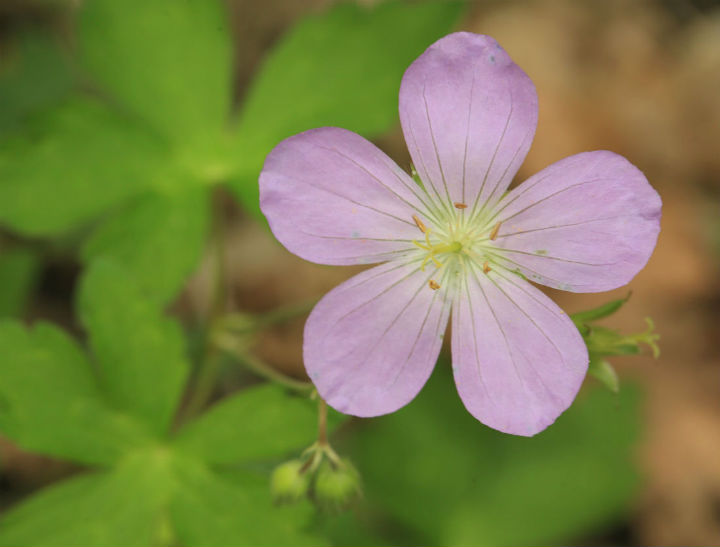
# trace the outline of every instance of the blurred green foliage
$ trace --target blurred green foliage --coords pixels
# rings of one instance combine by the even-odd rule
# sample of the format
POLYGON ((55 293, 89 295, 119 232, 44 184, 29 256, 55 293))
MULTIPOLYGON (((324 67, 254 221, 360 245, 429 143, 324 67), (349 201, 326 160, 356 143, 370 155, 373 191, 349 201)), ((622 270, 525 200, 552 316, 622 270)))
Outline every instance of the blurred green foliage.
MULTIPOLYGON (((431 380, 413 403, 390 416, 364 421, 347 438, 348 447, 363 477, 366 495, 365 511, 360 513, 360 525, 373 531, 379 544, 468 545, 530 545, 567 543, 606 527, 626 511, 639 482, 632 457, 640 431, 637 390, 628 387, 618 396, 600 389, 582 393, 572 407, 545 431, 532 439, 506 435, 483 426, 466 411, 456 393, 447 362, 441 361, 431 380)), ((342 529, 330 522, 328 534, 343 539, 340 544, 368 544, 365 540, 348 538, 348 522, 341 520, 342 529)))
POLYGON ((23 50, 28 61, 5 75, 0 89, 2 120, 23 117, 34 111, 21 130, 0 143, 0 223, 21 234, 34 237, 56 237, 79 231, 88 234, 81 254, 86 263, 98 258, 121 260, 138 282, 159 305, 171 301, 197 263, 204 248, 210 221, 209 189, 228 181, 248 210, 258 214, 257 179, 265 156, 279 141, 293 133, 321 125, 343 125, 369 136, 381 133, 397 123, 397 94, 402 72, 427 45, 449 31, 461 13, 462 3, 437 1, 414 4, 393 1, 369 9, 346 3, 302 21, 279 43, 263 65, 235 122, 232 115, 232 42, 222 2, 211 0, 127 0, 89 0, 79 9, 77 27, 78 57, 75 61, 86 85, 52 109, 39 108, 66 94, 70 79, 63 71, 62 56, 47 43, 30 43, 23 50), (56 84, 44 86, 44 77, 56 84))
POLYGON ((30 248, 18 247, 4 249, 0 246, 0 318, 18 316, 23 312, 33 289, 38 279, 41 260, 39 253, 30 248))
MULTIPOLYGON (((345 445, 364 479, 365 499, 354 514, 319 516, 309 503, 273 508, 267 481, 270 467, 313 442, 316 418, 312 403, 269 385, 248 388, 225 398, 189 422, 177 418, 192 365, 181 326, 159 310, 177 295, 202 254, 212 221, 210 197, 213 188, 226 183, 249 212, 258 213, 257 178, 266 154, 283 138, 315 126, 336 125, 373 137, 397 126, 397 94, 404 69, 432 42, 450 31, 464 8, 455 1, 385 2, 371 8, 343 2, 324 13, 307 16, 278 41, 233 112, 232 41, 222 2, 211 0, 86 0, 77 13, 77 56, 68 56, 51 37, 34 32, 22 35, 11 55, 0 62, 0 224, 24 237, 81 239, 80 256, 86 267, 77 295, 77 315, 87 335, 87 348, 53 325, 40 323, 29 329, 14 320, 0 319, 0 431, 21 448, 82 465, 75 475, 32 495, 0 517, 0 545, 264 545, 379 544, 508 545, 564 541, 587 534, 618 517, 627 507, 636 483, 631 453, 638 434, 636 391, 627 388, 617 398, 606 392, 586 393, 556 424, 534 439, 509 437, 480 425, 462 407, 444 363, 415 402, 392 416, 365 421, 349 429, 345 445)), ((14 245, 0 252, 0 317, 20 315, 43 261, 39 251, 14 245)), ((591 371, 603 366, 605 356, 637 352, 643 335, 625 336, 592 324, 622 306, 617 302, 575 318, 591 349, 591 371)))
POLYGON ((445 359, 416 400, 393 415, 360 422, 346 431, 343 444, 362 473, 365 495, 354 516, 315 515, 308 503, 278 509, 271 504, 267 463, 299 450, 313 438, 316 416, 308 399, 288 396, 272 385, 250 388, 220 401, 192 422, 172 429, 169 418, 175 413, 187 370, 182 337, 177 324, 157 311, 119 266, 100 260, 87 272, 78 295, 79 311, 89 335, 90 357, 60 329, 42 324, 29 331, 12 320, 0 325, 0 429, 22 448, 96 467, 96 471, 81 474, 35 494, 0 519, 0 545, 245 545, 364 544, 519 545, 563 542, 599 530, 625 513, 638 483, 632 454, 639 435, 637 390, 625 388, 618 397, 606 391, 587 391, 554 425, 533 439, 514 437, 486 428, 467 413, 457 397, 445 359))
POLYGON ((0 139, 4 133, 18 128, 19 124, 25 121, 29 114, 50 106, 57 102, 73 88, 74 78, 67 59, 54 37, 40 30, 32 30, 24 29, 16 36, 12 47, 6 48, 0 58, 0 139))
POLYGON ((401 78, 406 68, 431 43, 449 32, 463 11, 463 3, 451 0, 437 2, 383 2, 372 8, 349 3, 340 3, 327 14, 307 17, 287 33, 267 58, 263 68, 252 83, 240 112, 237 130, 237 149, 241 151, 239 172, 230 181, 242 203, 250 210, 258 210, 257 177, 267 154, 282 139, 309 129, 324 126, 337 126, 368 136, 380 135, 398 124, 398 94, 401 78))
POLYGON ((316 417, 312 403, 305 398, 287 396, 278 388, 269 385, 246 389, 219 402, 204 415, 178 429, 171 428, 188 371, 183 338, 177 322, 161 315, 122 268, 108 261, 98 261, 87 272, 78 295, 78 307, 90 340, 90 356, 61 329, 42 323, 29 330, 10 319, 0 323, 0 430, 22 448, 96 467, 95 471, 72 477, 27 499, 0 519, 0 545, 146 545, 180 543, 187 545, 239 545, 317 544, 318 539, 302 531, 309 514, 309 506, 276 510, 272 506, 265 476, 253 476, 257 461, 275 459, 300 448, 314 435, 316 417), (236 471, 232 480, 223 477, 224 469, 231 464, 236 471))

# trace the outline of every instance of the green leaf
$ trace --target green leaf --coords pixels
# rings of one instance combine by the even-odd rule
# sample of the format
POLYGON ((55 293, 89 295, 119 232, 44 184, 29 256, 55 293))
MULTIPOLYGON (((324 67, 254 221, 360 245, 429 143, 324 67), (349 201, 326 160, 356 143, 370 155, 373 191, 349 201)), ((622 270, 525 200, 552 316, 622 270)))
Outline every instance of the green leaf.
POLYGON ((578 327, 582 327, 586 323, 598 320, 610 316, 619 310, 630 298, 632 293, 630 292, 623 298, 612 301, 590 310, 576 313, 571 315, 572 319, 578 327))
POLYGON ((135 282, 159 303, 164 304, 171 300, 183 286, 186 279, 198 263, 205 243, 209 221, 208 191, 204 187, 187 187, 178 192, 163 194, 148 194, 137 198, 103 224, 87 242, 83 250, 83 256, 86 264, 98 258, 111 259, 122 265, 133 278, 135 282))
POLYGON ((177 489, 171 504, 170 513, 179 543, 186 546, 219 547, 242 545, 264 546, 291 545, 326 545, 321 539, 304 531, 312 512, 308 504, 282 508, 273 506, 270 496, 267 478, 248 474, 236 475, 231 479, 212 472, 200 464, 189 459, 178 471, 177 489))
POLYGON ((371 507, 385 509, 402 525, 421 537, 418 543, 445 545, 529 545, 567 543, 618 518, 627 510, 637 483, 637 475, 632 462, 633 445, 638 436, 637 396, 633 389, 625 389, 618 397, 603 390, 582 393, 572 407, 544 432, 535 437, 525 438, 502 434, 480 424, 463 408, 447 370, 439 370, 417 399, 407 407, 390 416, 377 419, 358 430, 352 438, 354 460, 364 479, 367 500, 371 507))
POLYGON ((90 343, 98 365, 101 384, 116 405, 142 420, 157 434, 165 433, 175 412, 189 369, 186 359, 183 333, 176 321, 164 317, 153 302, 149 301, 122 268, 113 262, 98 260, 88 270, 81 283, 78 304, 79 315, 89 334, 90 343))
POLYGON ((128 119, 114 113, 99 103, 88 100, 77 99, 35 118, 23 134, 4 141, 0 151, 0 222, 29 235, 53 235, 72 229, 104 212, 107 208, 148 187, 154 182, 165 150, 156 141, 128 119))
POLYGON ((212 471, 199 461, 177 456, 161 445, 130 455, 110 472, 82 475, 41 491, 7 513, 0 521, 0 546, 31 545, 40 547, 72 545, 96 547, 109 546, 185 545, 189 546, 268 545, 320 545, 325 543, 303 531, 312 513, 308 503, 301 507, 277 508, 272 505, 265 477, 237 472, 226 477, 212 471))
POLYGON ((40 259, 37 253, 28 248, 17 248, 5 251, 0 251, 0 317, 20 315, 24 311, 28 298, 36 283, 39 274, 40 264, 40 259))
POLYGON ((397 541, 393 542, 383 538, 379 531, 373 530, 367 521, 375 515, 361 514, 355 511, 345 511, 337 514, 329 512, 319 513, 314 522, 313 530, 317 530, 318 534, 332 539, 332 544, 339 546, 345 545, 384 546, 391 544, 404 545, 421 545, 422 543, 419 539, 408 536, 407 530, 403 530, 402 536, 398 535, 397 541))
POLYGON ((611 391, 614 393, 619 393, 619 378, 616 372, 610 363, 603 359, 593 358, 590 360, 588 372, 596 378, 602 383, 611 391))
POLYGON ((212 464, 227 464, 245 461, 279 457, 312 444, 316 436, 317 416, 314 403, 305 398, 289 395, 275 385, 266 385, 248 389, 222 400, 204 414, 181 430, 174 444, 179 449, 212 464))
POLYGON ((167 525, 162 509, 166 506, 172 484, 163 467, 155 462, 140 458, 132 458, 112 471, 81 475, 52 486, 31 497, 8 512, 0 521, 0 546, 32 545, 37 547, 64 546, 68 545, 94 547, 166 545, 171 543, 166 536, 167 525))
POLYGON ((2 321, 0 325, 0 430, 24 449, 91 464, 110 464, 131 449, 146 444, 147 435, 142 428, 128 417, 111 410, 105 403, 98 389, 94 375, 81 349, 68 336, 54 326, 39 324, 30 332, 14 321, 2 321))
POLYGON ((161 133, 182 144, 217 133, 224 127, 230 111, 232 47, 223 3, 217 0, 89 0, 84 3, 80 16, 79 39, 84 63, 94 77, 118 99, 142 117, 161 133))
POLYGON ((270 54, 251 87, 242 110, 238 130, 239 148, 242 152, 243 174, 235 178, 232 183, 244 205, 253 211, 258 212, 257 178, 266 155, 284 138, 308 129, 323 126, 339 126, 370 137, 385 132, 398 123, 398 92, 402 75, 411 62, 433 42, 450 31, 462 12, 463 3, 450 1, 430 1, 415 3, 391 1, 363 7, 353 3, 340 3, 324 14, 307 17, 285 36, 270 54))
POLYGON ((55 42, 47 33, 36 31, 24 31, 17 35, 8 54, 0 60, 0 133, 13 128, 28 115, 59 101, 72 87, 74 79, 69 70, 65 57, 55 42))

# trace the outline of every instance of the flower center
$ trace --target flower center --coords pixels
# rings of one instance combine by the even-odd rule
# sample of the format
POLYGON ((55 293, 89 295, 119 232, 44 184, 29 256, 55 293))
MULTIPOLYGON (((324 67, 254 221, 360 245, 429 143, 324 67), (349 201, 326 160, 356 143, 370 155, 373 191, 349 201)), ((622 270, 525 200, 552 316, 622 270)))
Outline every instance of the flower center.
POLYGON ((430 230, 426 228, 425 235, 425 244, 421 243, 413 239, 413 244, 427 252, 427 253, 421 265, 421 269, 422 271, 430 260, 438 267, 444 265, 438 260, 437 256, 446 253, 456 253, 462 251, 462 244, 456 240, 449 243, 442 243, 432 244, 429 238, 430 230))
MULTIPOLYGON (((459 263, 461 268, 466 261, 477 264, 486 275, 491 271, 490 263, 493 255, 494 246, 491 242, 497 238, 501 225, 500 221, 494 224, 485 225, 481 222, 465 223, 464 219, 456 217, 446 220, 447 226, 442 222, 438 227, 438 232, 432 232, 432 240, 430 230, 417 215, 413 215, 413 219, 418 228, 424 235, 424 241, 412 240, 413 244, 425 253, 419 269, 424 270, 430 261, 438 268, 442 267, 447 260, 454 258, 453 263, 459 263)), ((434 290, 440 289, 441 284, 434 280, 430 280, 429 287, 434 290)), ((455 204, 457 209, 465 209, 458 206, 464 204, 455 204)))

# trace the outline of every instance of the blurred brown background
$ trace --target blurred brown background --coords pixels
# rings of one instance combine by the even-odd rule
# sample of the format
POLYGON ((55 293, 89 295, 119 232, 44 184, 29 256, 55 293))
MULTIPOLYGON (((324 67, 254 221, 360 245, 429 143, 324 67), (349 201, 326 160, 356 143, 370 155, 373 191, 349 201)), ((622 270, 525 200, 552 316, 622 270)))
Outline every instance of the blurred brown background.
MULTIPOLYGON (((662 230, 655 255, 631 284, 632 300, 609 324, 632 333, 643 329, 643 317, 652 316, 662 337, 660 360, 646 356, 613 360, 622 378, 632 377, 645 386, 646 436, 637 458, 646 483, 628 528, 632 542, 641 545, 720 545, 720 2, 680 0, 553 0, 531 1, 473 1, 461 28, 494 36, 534 81, 539 94, 540 116, 535 142, 518 178, 523 179, 562 157, 586 150, 609 149, 621 154, 642 169, 664 200, 662 230)), ((226 259, 231 281, 229 307, 256 312, 317 297, 353 273, 352 269, 324 267, 306 263, 283 249, 259 223, 243 216, 229 199, 223 204, 230 220, 226 259)), ((328 0, 229 0, 237 37, 237 99, 270 46, 297 17, 332 3, 328 0)), ((266 333, 258 342, 257 353, 282 370, 301 378, 302 318, 266 333)), ((0 31, 26 21, 63 28, 50 2, 0 1, 0 31)), ((46 303, 36 314, 69 321, 71 304, 57 299, 58 287, 73 283, 74 265, 60 264, 45 274, 46 303)), ((3 456, 5 471, 18 482, 46 480, 56 473, 41 460, 6 449, 3 456)), ((179 302, 176 309, 189 317, 205 312, 210 263, 204 265, 179 302)), ((570 313, 626 295, 627 287, 608 294, 582 295, 554 292, 552 296, 570 313)), ((399 128, 378 143, 405 168, 410 163, 399 128)))

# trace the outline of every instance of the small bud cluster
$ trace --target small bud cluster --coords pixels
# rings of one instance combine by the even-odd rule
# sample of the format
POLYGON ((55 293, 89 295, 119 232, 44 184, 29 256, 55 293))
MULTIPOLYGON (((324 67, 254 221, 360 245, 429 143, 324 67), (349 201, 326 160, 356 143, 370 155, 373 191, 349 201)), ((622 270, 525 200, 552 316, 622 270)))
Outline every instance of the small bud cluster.
POLYGON ((276 467, 271 476, 271 489, 275 502, 280 504, 291 503, 295 503, 305 497, 310 487, 311 477, 307 470, 303 468, 305 463, 301 460, 295 459, 286 462, 276 467))
POLYGON ((340 458, 328 444, 316 443, 307 449, 301 458, 288 461, 278 466, 273 472, 271 479, 271 492, 276 503, 295 503, 306 497, 312 500, 319 508, 331 512, 339 512, 345 509, 361 495, 360 475, 354 466, 346 459, 340 458))
POLYGON ((615 313, 628 301, 630 293, 625 298, 613 301, 594 309, 574 314, 572 318, 587 344, 590 359, 589 372, 613 392, 619 391, 619 378, 614 368, 606 358, 615 356, 639 354, 642 350, 642 345, 649 347, 656 360, 660 354, 660 349, 657 343, 660 337, 655 331, 652 319, 646 317, 647 329, 639 333, 630 335, 622 334, 615 330, 593 324, 597 320, 605 318, 615 313))

